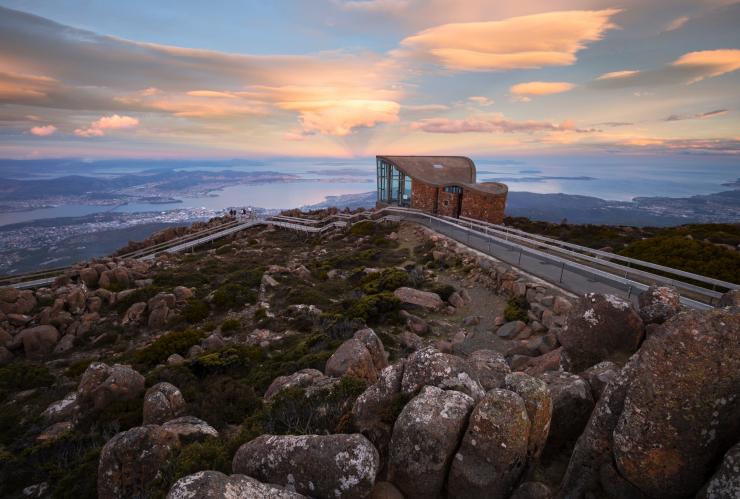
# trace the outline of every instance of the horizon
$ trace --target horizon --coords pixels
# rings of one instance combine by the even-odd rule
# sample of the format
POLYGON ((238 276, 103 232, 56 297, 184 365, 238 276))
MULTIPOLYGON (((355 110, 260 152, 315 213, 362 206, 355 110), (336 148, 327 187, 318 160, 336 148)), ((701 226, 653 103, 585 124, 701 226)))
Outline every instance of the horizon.
POLYGON ((478 1, 456 2, 453 10, 443 0, 325 0, 310 6, 290 0, 271 4, 229 2, 214 10, 195 3, 128 6, 67 0, 52 3, 1 0, 0 9, 0 104, 1 108, 0 157, 11 159, 57 158, 154 160, 297 159, 364 159, 379 154, 456 154, 474 157, 614 157, 691 158, 734 157, 740 152, 738 101, 740 58, 740 2, 719 0, 638 2, 634 1, 569 0, 496 5, 478 1))

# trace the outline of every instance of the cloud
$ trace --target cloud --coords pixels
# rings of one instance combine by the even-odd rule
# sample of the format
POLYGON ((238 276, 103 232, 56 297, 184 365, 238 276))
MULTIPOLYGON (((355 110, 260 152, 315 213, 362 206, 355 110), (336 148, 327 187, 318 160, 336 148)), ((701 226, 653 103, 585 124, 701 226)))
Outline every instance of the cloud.
POLYGON ((662 32, 668 32, 677 30, 681 28, 691 19, 687 16, 683 16, 673 19, 669 25, 662 32))
POLYGON ((510 92, 516 100, 525 101, 529 101, 531 96, 537 96, 561 93, 569 91, 575 87, 574 84, 566 82, 550 82, 535 81, 516 84, 510 87, 510 92))
POLYGON ((301 101, 283 102, 278 105, 284 109, 298 111, 301 125, 304 133, 316 133, 325 135, 346 136, 359 127, 371 127, 381 123, 397 123, 400 104, 391 101, 363 100, 359 100, 321 101, 301 101))
POLYGON ((237 98, 234 94, 227 92, 216 91, 208 90, 198 90, 192 91, 187 92, 187 95, 197 97, 222 98, 232 99, 237 98))
POLYGON ((74 131, 75 135, 82 137, 93 137, 104 136, 108 131, 113 130, 133 128, 139 125, 139 119, 127 116, 120 116, 114 113, 114 115, 102 117, 95 121, 87 128, 79 128, 74 131))
POLYGON ((559 124, 550 122, 529 120, 525 121, 514 121, 507 119, 500 113, 489 115, 472 116, 464 119, 432 118, 418 121, 411 123, 411 129, 423 131, 429 133, 452 134, 469 133, 524 133, 529 134, 539 132, 576 132, 581 133, 595 131, 578 129, 573 121, 567 120, 559 124))
POLYGON ((678 115, 674 114, 669 116, 663 120, 668 122, 677 121, 696 119, 706 119, 726 114, 729 111, 726 109, 719 109, 715 110, 709 111, 708 112, 692 114, 688 115, 678 115))
POLYGON ((632 86, 649 86, 673 84, 692 84, 707 78, 717 77, 740 69, 740 49, 718 49, 686 53, 676 60, 658 69, 617 71, 604 74, 596 78, 591 84, 596 87, 607 88, 620 88, 632 86))
POLYGON ((52 125, 46 125, 42 126, 35 126, 30 129, 30 133, 35 136, 46 137, 44 136, 49 136, 53 134, 57 131, 56 127, 52 125))
POLYGON ((496 102, 494 100, 484 96, 472 96, 468 98, 468 100, 478 105, 487 107, 492 105, 496 102))
POLYGON ((397 57, 409 56, 436 62, 451 70, 466 71, 488 71, 533 68, 570 65, 576 61, 576 53, 584 48, 587 43, 601 39, 605 31, 616 27, 609 19, 620 11, 614 8, 595 11, 571 11, 553 12, 510 18, 499 21, 455 23, 433 27, 401 40, 402 49, 393 52, 397 57))
POLYGON ((386 12, 397 13, 403 11, 409 6, 410 2, 409 0, 349 0, 345 1, 339 1, 337 2, 342 9, 350 11, 379 12, 386 12))
POLYGON ((401 109, 405 111, 416 112, 435 112, 444 111, 449 109, 449 105, 439 104, 432 104, 410 105, 404 104, 401 109))

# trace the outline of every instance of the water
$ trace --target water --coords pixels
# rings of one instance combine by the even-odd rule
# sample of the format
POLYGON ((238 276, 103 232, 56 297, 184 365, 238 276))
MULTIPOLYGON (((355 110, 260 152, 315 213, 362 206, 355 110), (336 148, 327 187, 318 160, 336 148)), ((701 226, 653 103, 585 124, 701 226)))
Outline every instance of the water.
MULTIPOLYGON (((506 161, 477 159, 478 181, 494 180, 508 183, 510 191, 526 191, 540 193, 561 193, 593 196, 605 199, 627 201, 639 196, 683 197, 717 192, 731 189, 721 184, 740 177, 740 164, 737 159, 729 157, 676 157, 666 158, 605 156, 601 157, 559 157, 515 159, 506 161)), ((326 196, 369 192, 375 190, 375 167, 373 158, 354 160, 289 160, 266 162, 260 166, 232 164, 228 168, 246 171, 267 170, 300 175, 302 180, 293 182, 232 185, 203 197, 179 198, 182 202, 165 204, 133 203, 116 207, 72 205, 0 214, 0 226, 15 223, 55 217, 79 216, 108 211, 133 213, 148 211, 163 211, 182 208, 205 208, 214 210, 251 205, 271 209, 291 208, 322 202, 326 196)), ((139 172, 142 168, 134 166, 129 169, 119 167, 91 169, 89 175, 104 175, 139 172)), ((173 169, 198 169, 197 164, 189 164, 181 168, 173 163, 173 169)))

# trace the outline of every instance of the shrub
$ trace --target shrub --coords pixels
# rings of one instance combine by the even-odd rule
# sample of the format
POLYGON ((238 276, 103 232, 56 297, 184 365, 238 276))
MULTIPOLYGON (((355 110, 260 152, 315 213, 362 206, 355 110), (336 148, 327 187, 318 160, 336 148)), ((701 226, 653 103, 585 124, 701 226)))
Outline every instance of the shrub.
POLYGON ((194 415, 208 421, 212 425, 218 429, 222 429, 227 425, 240 423, 255 410, 261 406, 261 398, 256 393, 253 387, 245 379, 237 379, 226 376, 209 376, 201 386, 201 390, 197 398, 190 402, 189 407, 194 415))
POLYGON ((327 306, 330 302, 328 297, 316 289, 305 286, 300 286, 290 290, 287 295, 286 302, 289 305, 296 305, 300 304, 315 305, 321 307, 327 306))
POLYGON ((146 347, 135 352, 133 356, 134 362, 141 365, 150 366, 150 367, 163 362, 171 355, 175 353, 182 355, 186 355, 190 347, 200 342, 203 336, 201 332, 191 329, 168 333, 162 336, 146 347))
POLYGON ((332 314, 322 313, 318 320, 318 327, 333 339, 344 340, 349 339, 357 330, 362 328, 364 324, 362 319, 354 318, 349 318, 341 314, 332 314))
POLYGON ((352 225, 349 231, 351 235, 360 237, 369 235, 374 233, 376 225, 373 221, 362 221, 352 225))
POLYGON ((527 313, 528 305, 525 299, 512 297, 508 301, 507 305, 504 312, 504 317, 506 321, 518 321, 528 322, 528 317, 527 313))
POLYGON ((256 309, 253 315, 253 319, 256 321, 260 321, 266 319, 267 317, 267 311, 263 308, 260 308, 256 309))
POLYGON ((254 303, 257 298, 257 293, 253 290, 246 286, 232 282, 229 282, 220 287, 213 295, 213 304, 220 310, 228 310, 237 308, 249 303, 254 303))
POLYGON ((124 313, 134 304, 140 302, 146 302, 164 289, 157 286, 147 286, 145 287, 136 289, 115 304, 116 311, 120 314, 124 313))
POLYGON ((390 292, 383 292, 378 294, 364 296, 355 302, 352 306, 349 312, 350 316, 354 318, 359 318, 371 325, 387 322, 394 322, 398 320, 398 313, 400 309, 400 300, 390 292))
POLYGON ((195 324, 207 318, 210 312, 208 304, 201 300, 196 298, 190 298, 183 310, 183 316, 189 324, 195 324))
POLYGON ((438 294, 444 301, 448 301, 450 297, 456 290, 454 286, 447 284, 436 284, 430 287, 430 291, 438 294))
POLYGON ((370 294, 376 294, 385 291, 393 291, 400 287, 408 286, 412 284, 409 274, 403 270, 392 268, 377 273, 371 274, 365 277, 362 282, 362 288, 365 293, 370 294))
POLYGON ((82 375, 89 366, 95 359, 91 358, 76 361, 69 365, 65 372, 65 375, 72 378, 75 378, 82 375))
POLYGON ((232 333, 237 330, 241 327, 241 320, 237 318, 232 319, 227 319, 222 322, 221 327, 221 331, 225 333, 232 333))
POLYGON ((34 364, 26 361, 15 361, 0 370, 0 400, 4 400, 8 394, 15 392, 53 385, 55 377, 45 365, 34 364))

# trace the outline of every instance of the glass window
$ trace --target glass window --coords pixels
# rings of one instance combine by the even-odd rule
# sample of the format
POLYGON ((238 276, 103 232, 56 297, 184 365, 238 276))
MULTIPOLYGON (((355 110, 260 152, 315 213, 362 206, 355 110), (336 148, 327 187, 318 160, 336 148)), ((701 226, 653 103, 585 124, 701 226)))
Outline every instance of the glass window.
POLYGON ((403 189, 401 204, 402 206, 409 207, 411 206, 412 184, 412 178, 404 174, 403 189))
POLYGON ((378 201, 385 202, 387 201, 388 170, 388 164, 382 160, 377 160, 377 189, 378 193, 377 197, 378 201))
POLYGON ((389 202, 399 202, 399 195, 401 186, 400 181, 401 174, 394 166, 390 165, 390 185, 389 202))
POLYGON ((448 186, 444 187, 444 192, 457 194, 461 194, 462 192, 462 188, 458 186, 448 186))

